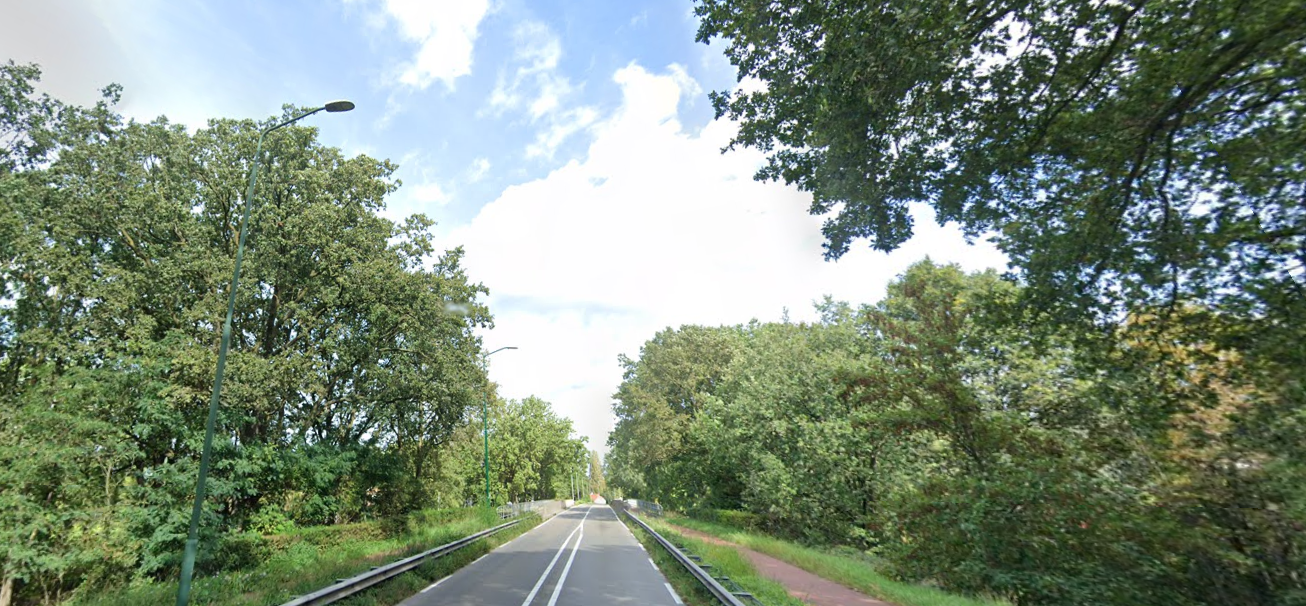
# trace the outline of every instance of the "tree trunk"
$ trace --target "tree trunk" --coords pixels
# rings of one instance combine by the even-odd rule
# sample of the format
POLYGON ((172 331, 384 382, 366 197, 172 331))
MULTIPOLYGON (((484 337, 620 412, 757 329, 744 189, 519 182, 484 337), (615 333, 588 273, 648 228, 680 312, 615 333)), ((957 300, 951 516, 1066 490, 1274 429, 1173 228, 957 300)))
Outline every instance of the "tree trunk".
POLYGON ((0 606, 11 606, 13 599, 13 595, 14 577, 6 577, 1 587, 0 585, 0 606))

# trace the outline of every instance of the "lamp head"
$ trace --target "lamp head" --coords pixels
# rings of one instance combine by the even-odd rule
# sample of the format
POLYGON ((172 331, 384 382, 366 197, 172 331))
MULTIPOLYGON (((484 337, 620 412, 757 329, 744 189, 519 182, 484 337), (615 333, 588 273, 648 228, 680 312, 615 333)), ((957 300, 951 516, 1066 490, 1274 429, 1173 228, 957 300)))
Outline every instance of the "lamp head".
POLYGON ((352 102, 347 100, 338 100, 336 101, 328 102, 324 107, 326 111, 334 113, 339 112, 346 112, 354 109, 356 105, 352 102))

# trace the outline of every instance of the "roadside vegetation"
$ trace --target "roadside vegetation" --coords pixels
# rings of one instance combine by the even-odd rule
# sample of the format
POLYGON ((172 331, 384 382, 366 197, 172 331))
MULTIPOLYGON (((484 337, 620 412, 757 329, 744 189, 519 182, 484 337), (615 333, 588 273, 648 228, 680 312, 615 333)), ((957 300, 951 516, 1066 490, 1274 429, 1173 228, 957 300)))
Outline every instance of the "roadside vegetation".
MULTIPOLYGON (((241 555, 245 560, 235 570, 196 579, 192 596, 195 604, 232 605, 275 605, 376 567, 448 543, 502 523, 497 514, 476 507, 472 509, 424 511, 413 513, 402 526, 377 522, 328 527, 306 528, 278 535, 242 537, 241 555)), ((483 539, 351 598, 345 603, 364 604, 395 604, 425 586, 433 575, 445 576, 496 546, 539 524, 539 517, 530 513, 516 526, 483 539)), ((145 606, 167 603, 175 598, 176 583, 140 581, 132 586, 78 598, 71 603, 86 606, 145 606)))
MULTIPOLYGON (((759 574, 753 566, 733 548, 709 544, 685 537, 655 519, 641 518, 657 532, 687 553, 701 557, 703 562, 712 566, 712 575, 728 577, 768 606, 801 606, 802 602, 790 596, 783 586, 759 574)), ((691 574, 650 535, 619 512, 618 517, 630 530, 640 542, 686 604, 690 606, 716 606, 717 602, 695 577, 691 574)))
POLYGON ((682 515, 668 514, 661 520, 665 523, 680 526, 708 534, 751 550, 766 554, 870 596, 901 606, 1002 606, 1009 603, 1004 601, 961 596, 948 593, 938 588, 896 581, 877 571, 876 566, 884 564, 859 551, 850 549, 817 549, 772 537, 756 531, 751 532, 726 524, 710 522, 682 515))
MULTIPOLYGON (((80 108, 36 92, 38 66, 0 63, 0 562, 0 604, 45 604, 117 594, 128 584, 147 602, 159 604, 177 581, 190 515, 249 166, 260 130, 277 121, 215 119, 193 131, 162 117, 147 123, 126 120, 114 110, 122 90, 108 85, 99 104, 80 108)), ((291 126, 272 133, 265 144, 234 317, 232 346, 218 416, 196 568, 201 595, 230 595, 238 584, 261 596, 265 577, 302 581, 301 566, 342 567, 347 559, 445 538, 388 530, 421 511, 483 503, 482 401, 489 397, 491 502, 497 504, 568 496, 584 477, 590 455, 570 424, 541 399, 503 400, 485 375, 478 329, 494 321, 482 300, 487 290, 464 272, 461 249, 437 250, 427 216, 387 219, 380 214, 398 186, 392 163, 322 145, 311 126, 291 126), (245 581, 207 581, 243 573, 245 581)), ((478 527, 468 518, 456 530, 478 527)))
POLYGON ((1299 1, 957 3, 949 0, 834 1, 830 2, 700 0, 698 40, 722 49, 749 87, 711 93, 716 113, 741 125, 730 147, 751 147, 768 156, 756 178, 786 182, 811 195, 811 213, 822 217, 825 257, 893 251, 913 237, 917 221, 932 218, 994 243, 1010 261, 1010 272, 974 271, 925 259, 906 268, 872 301, 823 300, 800 321, 667 327, 621 361, 624 379, 615 396, 607 481, 623 494, 681 511, 739 510, 756 529, 803 545, 865 552, 892 579, 970 595, 993 595, 1023 606, 1297 606, 1306 596, 1306 215, 1303 211, 1306 86, 1306 10, 1299 1))

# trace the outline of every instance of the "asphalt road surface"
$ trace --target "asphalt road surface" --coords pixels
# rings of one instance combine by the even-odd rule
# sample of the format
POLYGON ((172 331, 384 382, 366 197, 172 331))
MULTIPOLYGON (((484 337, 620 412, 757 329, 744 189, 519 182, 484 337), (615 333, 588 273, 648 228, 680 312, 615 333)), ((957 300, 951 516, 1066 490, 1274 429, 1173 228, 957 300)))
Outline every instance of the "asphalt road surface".
POLYGON ((565 511, 404 601, 400 606, 548 606, 677 605, 681 603, 647 554, 611 508, 605 505, 579 506, 565 511))

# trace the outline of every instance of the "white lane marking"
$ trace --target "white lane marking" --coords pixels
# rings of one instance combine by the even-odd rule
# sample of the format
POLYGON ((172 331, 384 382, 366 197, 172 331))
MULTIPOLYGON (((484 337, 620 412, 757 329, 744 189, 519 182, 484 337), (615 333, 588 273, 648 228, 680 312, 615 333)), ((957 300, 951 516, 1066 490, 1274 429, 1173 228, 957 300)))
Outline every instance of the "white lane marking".
POLYGON ((671 595, 673 599, 676 604, 683 604, 681 599, 669 583, 664 583, 668 591, 671 595))
MULTIPOLYGON (((540 527, 555 519, 560 516, 555 515, 537 525, 536 527, 525 533, 514 538, 500 547, 504 547, 540 527)), ((450 575, 440 579, 423 589, 418 593, 425 593, 437 587, 454 575, 450 575)), ((487 552, 472 562, 468 566, 474 564, 489 556, 492 552, 487 552)), ((569 535, 568 540, 569 542, 570 537, 569 535)))
POLYGON ((583 539, 583 528, 577 539, 576 543, 570 556, 561 573, 554 590, 546 606, 555 606, 561 590, 568 575, 570 568, 579 549, 580 544, 583 539))
POLYGON ((420 593, 425 593, 435 588, 453 575, 449 575, 440 579, 419 592, 420 593))
POLYGON ((648 558, 648 560, 652 566, 656 569, 657 568, 655 562, 650 558, 648 558))
POLYGON ((583 528, 583 524, 589 513, 588 507, 586 512, 580 523, 566 538, 556 554, 537 582, 520 606, 528 606, 538 593, 540 588, 570 541, 573 536, 583 528))

